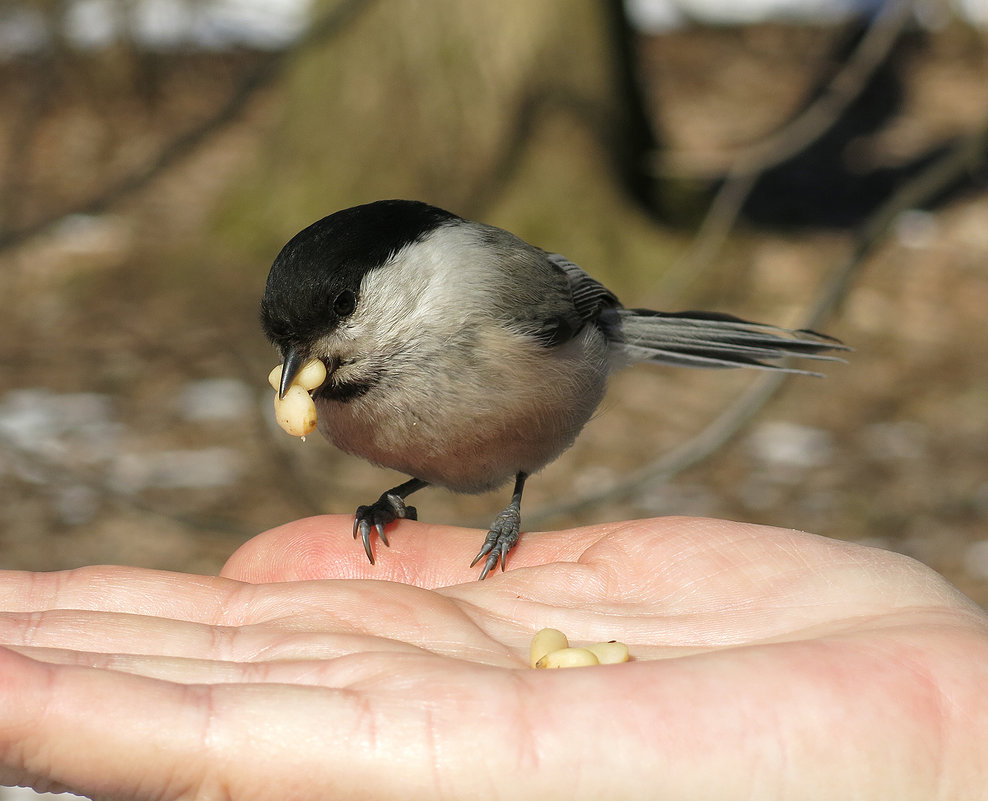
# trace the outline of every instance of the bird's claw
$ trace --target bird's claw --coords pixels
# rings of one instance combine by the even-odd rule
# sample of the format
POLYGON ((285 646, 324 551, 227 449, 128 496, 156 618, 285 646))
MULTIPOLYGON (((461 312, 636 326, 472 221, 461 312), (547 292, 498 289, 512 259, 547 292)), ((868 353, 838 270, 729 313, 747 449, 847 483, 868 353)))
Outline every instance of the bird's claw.
POLYGON ((404 499, 395 493, 385 492, 377 501, 370 505, 362 505, 356 510, 353 525, 353 536, 355 540, 359 533, 366 554, 371 564, 375 563, 371 543, 371 529, 375 530, 383 544, 389 548, 390 544, 385 533, 386 526, 397 519, 417 520, 417 508, 405 504, 404 499))
POLYGON ((500 513, 494 520, 479 552, 470 565, 472 567, 486 557, 479 579, 483 580, 500 562, 502 573, 505 569, 506 557, 511 548, 517 543, 520 535, 520 511, 510 506, 500 513))

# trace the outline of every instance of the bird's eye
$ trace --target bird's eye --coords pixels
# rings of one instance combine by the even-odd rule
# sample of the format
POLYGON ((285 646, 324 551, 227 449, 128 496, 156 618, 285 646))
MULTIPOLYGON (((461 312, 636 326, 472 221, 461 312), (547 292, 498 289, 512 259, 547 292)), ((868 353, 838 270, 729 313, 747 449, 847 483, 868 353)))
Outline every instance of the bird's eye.
POLYGON ((338 294, 333 302, 333 312, 340 317, 345 317, 353 313, 355 309, 357 300, 356 295, 352 290, 343 290, 338 294))

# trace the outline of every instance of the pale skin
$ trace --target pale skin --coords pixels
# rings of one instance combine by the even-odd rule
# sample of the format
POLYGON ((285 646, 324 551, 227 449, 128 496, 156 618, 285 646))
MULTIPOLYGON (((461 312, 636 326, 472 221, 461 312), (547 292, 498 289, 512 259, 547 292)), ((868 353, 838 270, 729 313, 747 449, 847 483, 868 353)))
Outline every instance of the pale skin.
POLYGON ((936 574, 906 557, 792 531, 703 519, 667 518, 524 536, 508 559, 508 570, 479 583, 467 565, 482 533, 402 520, 389 529, 390 549, 378 548, 374 566, 350 537, 350 517, 320 517, 295 522, 258 536, 235 553, 218 578, 121 567, 92 567, 60 573, 0 572, 0 784, 25 784, 117 799, 578 799, 605 798, 734 799, 988 799, 988 617, 936 574), (574 643, 619 639, 631 646, 632 663, 547 671, 527 668, 529 639, 544 626, 562 629, 574 643))

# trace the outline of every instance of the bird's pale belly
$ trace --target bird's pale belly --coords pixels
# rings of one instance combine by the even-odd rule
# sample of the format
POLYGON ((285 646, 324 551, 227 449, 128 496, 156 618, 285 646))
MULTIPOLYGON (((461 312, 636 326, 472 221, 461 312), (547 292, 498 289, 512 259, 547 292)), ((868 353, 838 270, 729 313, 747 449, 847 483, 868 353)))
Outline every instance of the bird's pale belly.
POLYGON ((344 404, 329 401, 319 407, 319 430, 340 449, 374 463, 458 492, 482 492, 502 486, 520 472, 531 474, 538 471, 568 447, 592 413, 592 407, 525 419, 494 420, 477 415, 466 417, 457 425, 432 416, 428 408, 413 414, 392 410, 387 425, 382 425, 358 403, 344 404))
MULTIPOLYGON (((339 448, 374 463, 458 492, 482 492, 502 486, 520 472, 534 474, 570 446, 603 397, 607 372, 601 360, 575 359, 571 362, 557 352, 551 357, 546 353, 546 369, 525 371, 523 380, 516 371, 508 371, 492 381, 490 373, 461 369, 456 376, 415 386, 380 386, 360 397, 344 402, 323 398, 318 401, 319 430, 339 448)), ((588 343, 575 342, 572 346, 575 355, 588 343)))

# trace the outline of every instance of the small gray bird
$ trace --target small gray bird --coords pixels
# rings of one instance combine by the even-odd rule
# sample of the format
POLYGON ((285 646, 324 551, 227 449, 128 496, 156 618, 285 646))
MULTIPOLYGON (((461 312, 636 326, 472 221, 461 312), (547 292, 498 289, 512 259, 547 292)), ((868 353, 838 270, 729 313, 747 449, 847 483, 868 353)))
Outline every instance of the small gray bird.
POLYGON ((303 229, 282 248, 270 271, 261 305, 262 328, 284 358, 279 391, 283 397, 301 368, 312 359, 322 359, 329 375, 313 393, 320 431, 340 449, 413 477, 356 510, 354 527, 372 564, 371 530, 387 545, 385 526, 399 518, 416 519, 416 510, 404 501, 412 493, 432 484, 457 492, 482 493, 514 480, 511 502, 495 519, 471 567, 483 559, 482 580, 519 540, 521 499, 526 480, 568 448, 601 402, 609 373, 638 362, 714 368, 749 367, 807 372, 764 362, 790 356, 834 360, 823 352, 846 349, 839 341, 808 330, 791 331, 710 312, 667 313, 623 307, 614 294, 566 258, 534 247, 506 231, 415 201, 388 199, 339 211, 303 229))

